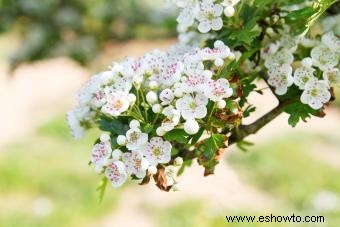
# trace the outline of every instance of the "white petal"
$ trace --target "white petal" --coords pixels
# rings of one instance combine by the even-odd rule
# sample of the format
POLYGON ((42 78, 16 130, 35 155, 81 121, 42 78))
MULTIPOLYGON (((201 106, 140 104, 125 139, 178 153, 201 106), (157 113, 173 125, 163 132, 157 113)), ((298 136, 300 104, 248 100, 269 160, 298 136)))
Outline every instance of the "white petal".
POLYGON ((223 22, 221 18, 220 17, 215 19, 214 19, 211 24, 212 29, 216 31, 220 30, 222 28, 223 24, 223 22))
POLYGON ((210 31, 211 29, 211 24, 206 21, 201 21, 203 22, 200 22, 198 26, 198 30, 202 33, 206 33, 210 31))

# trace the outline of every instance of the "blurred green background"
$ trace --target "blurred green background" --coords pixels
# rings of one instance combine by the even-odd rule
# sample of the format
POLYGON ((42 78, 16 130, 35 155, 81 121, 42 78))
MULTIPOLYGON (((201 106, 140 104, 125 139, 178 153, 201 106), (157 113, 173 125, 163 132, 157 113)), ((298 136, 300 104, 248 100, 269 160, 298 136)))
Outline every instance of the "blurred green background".
MULTIPOLYGON (((232 147, 228 149, 215 175, 203 179, 203 170, 195 166, 178 179, 183 190, 167 193, 158 191, 154 185, 140 186, 130 183, 119 189, 107 188, 103 202, 99 205, 97 189, 100 179, 88 165, 92 144, 100 132, 93 130, 82 141, 75 141, 70 137, 64 116, 66 111, 74 105, 73 93, 86 81, 91 73, 115 60, 128 56, 139 56, 155 47, 165 48, 174 42, 175 26, 173 9, 158 7, 161 1, 138 1, 114 0, 110 1, 52 0, 0 0, 1 30, 0 43, 0 128, 0 227, 91 226, 159 226, 163 227, 220 226, 340 226, 340 101, 326 110, 327 116, 323 119, 312 119, 310 124, 301 124, 295 129, 289 128, 285 114, 254 136, 248 139, 256 144, 244 152, 232 147), (225 215, 293 215, 325 215, 326 224, 271 223, 227 223, 225 215), (37 61, 32 64, 18 65, 27 61, 37 61), (12 72, 8 69, 18 67, 12 72)), ((266 111, 274 106, 273 97, 266 93, 253 98, 259 102, 259 110, 266 111)), ((336 91, 340 98, 340 89, 336 91)))

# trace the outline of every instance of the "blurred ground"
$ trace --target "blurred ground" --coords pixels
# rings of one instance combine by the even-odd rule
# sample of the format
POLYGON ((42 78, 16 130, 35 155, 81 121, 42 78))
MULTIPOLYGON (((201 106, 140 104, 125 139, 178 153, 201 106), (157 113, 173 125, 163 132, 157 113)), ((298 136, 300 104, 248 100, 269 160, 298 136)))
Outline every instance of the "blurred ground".
MULTIPOLYGON (((0 160, 0 226, 137 226, 223 226, 243 226, 236 223, 229 225, 223 217, 229 214, 253 214, 265 215, 269 213, 282 214, 300 213, 310 215, 325 214, 327 222, 325 226, 340 226, 340 187, 339 183, 340 165, 340 135, 339 131, 340 119, 339 111, 331 108, 326 110, 327 116, 323 119, 314 118, 307 124, 301 124, 294 130, 287 123, 287 116, 283 115, 268 125, 256 135, 248 138, 256 144, 246 154, 233 147, 229 149, 222 164, 218 166, 215 175, 204 178, 202 169, 196 165, 188 170, 179 179, 182 191, 166 193, 159 191, 152 184, 145 186, 138 186, 134 183, 118 190, 107 189, 103 204, 98 205, 95 188, 100 180, 87 165, 91 145, 98 132, 94 131, 81 141, 74 141, 70 138, 64 117, 65 113, 74 103, 73 94, 87 79, 91 72, 103 69, 113 59, 120 59, 126 56, 138 56, 152 48, 166 48, 173 40, 165 41, 131 41, 125 44, 119 43, 108 46, 106 51, 98 57, 91 70, 85 70, 68 59, 55 59, 22 66, 16 71, 13 78, 9 80, 4 62, 0 66, 0 103, 1 107, 0 160)), ((255 117, 275 106, 275 101, 268 91, 264 96, 254 96, 252 101, 260 106, 255 117)))

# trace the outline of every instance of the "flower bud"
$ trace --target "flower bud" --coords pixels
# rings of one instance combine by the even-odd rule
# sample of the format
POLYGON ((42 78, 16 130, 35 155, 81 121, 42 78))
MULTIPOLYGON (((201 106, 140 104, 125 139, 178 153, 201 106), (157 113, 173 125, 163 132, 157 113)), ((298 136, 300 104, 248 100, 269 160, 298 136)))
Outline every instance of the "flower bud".
POLYGON ((150 81, 149 84, 149 88, 152 90, 156 90, 158 87, 159 86, 157 82, 155 81, 150 81))
POLYGON ((174 95, 179 98, 183 96, 183 90, 180 88, 176 88, 174 91, 174 95))
POLYGON ((122 151, 118 149, 116 149, 112 151, 112 159, 115 160, 119 160, 122 154, 122 151))
POLYGON ((162 106, 159 104, 154 104, 152 107, 152 111, 155 113, 160 113, 162 110, 162 106))
POLYGON ((107 134, 103 133, 102 135, 101 133, 100 140, 102 142, 108 142, 110 140, 110 136, 107 134))
POLYGON ((130 128, 139 128, 140 126, 140 124, 137 120, 133 119, 132 122, 131 120, 129 124, 130 128))
POLYGON ((224 100, 219 100, 217 103, 217 107, 218 109, 222 109, 226 107, 226 101, 224 100))
POLYGON ((216 58, 214 62, 215 66, 221 67, 219 66, 223 66, 224 62, 223 59, 219 58, 217 58, 217 60, 216 58))
POLYGON ((176 166, 181 166, 183 163, 183 158, 181 157, 177 157, 176 159, 175 157, 174 164, 176 166))
POLYGON ((273 29, 270 27, 269 27, 266 29, 266 33, 269 35, 273 35, 275 33, 273 29))
POLYGON ((122 146, 126 145, 127 141, 126 137, 124 135, 120 135, 117 137, 117 141, 118 145, 122 146))
POLYGON ((226 17, 232 17, 235 13, 235 8, 234 10, 233 6, 228 6, 224 9, 224 13, 226 17))
POLYGON ((193 120, 187 120, 184 124, 184 129, 187 134, 191 135, 196 134, 199 130, 199 123, 198 125, 197 121, 193 120))
POLYGON ((134 104, 136 100, 136 96, 134 94, 130 93, 128 96, 129 101, 130 105, 133 105, 134 104))
POLYGON ((151 105, 157 102, 158 98, 156 93, 152 91, 149 91, 146 96, 146 98, 147 102, 151 105))
POLYGON ((163 136, 166 132, 162 127, 158 127, 156 130, 156 134, 159 136, 163 136))
POLYGON ((156 174, 157 173, 157 169, 156 166, 150 166, 148 169, 148 173, 152 175, 156 174))

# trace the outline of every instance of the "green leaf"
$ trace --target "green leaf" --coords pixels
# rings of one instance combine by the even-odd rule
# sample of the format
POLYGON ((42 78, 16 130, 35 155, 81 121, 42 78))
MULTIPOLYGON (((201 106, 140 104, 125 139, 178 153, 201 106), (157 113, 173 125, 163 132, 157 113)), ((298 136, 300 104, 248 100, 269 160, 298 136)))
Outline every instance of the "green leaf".
POLYGON ((199 157, 198 158, 199 164, 204 166, 205 168, 205 173, 210 174, 213 172, 214 167, 218 164, 218 160, 215 159, 218 149, 224 147, 225 135, 217 134, 213 134, 209 139, 205 140, 205 141, 199 148, 199 149, 201 153, 199 157))
POLYGON ((124 135, 128 129, 128 126, 122 123, 121 120, 113 119, 106 117, 101 117, 100 121, 99 122, 99 129, 103 130, 101 131, 106 131, 111 132, 117 135, 124 135))
POLYGON ((101 181, 97 189, 97 190, 99 193, 99 203, 101 203, 105 194, 106 187, 107 185, 108 179, 104 176, 101 181))
POLYGON ((146 123, 146 125, 142 127, 142 131, 145 133, 149 134, 150 132, 154 130, 153 125, 152 125, 148 123, 147 125, 146 123))
POLYGON ((179 176, 183 174, 185 169, 188 167, 190 167, 192 165, 192 161, 194 160, 191 159, 189 160, 185 160, 182 165, 179 169, 177 173, 177 176, 179 176))
POLYGON ((298 101, 287 106, 284 110, 284 112, 288 113, 290 115, 288 121, 289 124, 293 127, 295 127, 300 120, 305 121, 313 115, 318 115, 319 111, 317 110, 312 109, 311 107, 298 101))
POLYGON ((163 136, 166 140, 171 141, 175 141, 179 143, 186 144, 188 143, 188 134, 182 129, 173 129, 172 131, 168 132, 163 136))
POLYGON ((191 141, 191 145, 193 145, 197 143, 201 137, 205 130, 205 128, 203 127, 201 127, 198 132, 194 135, 192 137, 191 141))

